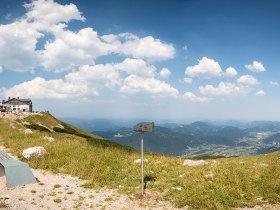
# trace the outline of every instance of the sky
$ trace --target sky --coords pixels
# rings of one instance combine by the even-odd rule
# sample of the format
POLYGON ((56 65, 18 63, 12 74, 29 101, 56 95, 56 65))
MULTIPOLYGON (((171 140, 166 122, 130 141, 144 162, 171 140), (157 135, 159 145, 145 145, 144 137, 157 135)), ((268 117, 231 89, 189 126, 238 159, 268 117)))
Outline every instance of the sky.
POLYGON ((280 52, 280 2, 276 0, 210 0, 118 0, 93 0, 89 1, 83 0, 33 0, 29 1, 15 0, 0 0, 0 98, 5 100, 9 97, 32 98, 34 109, 40 111, 48 110, 57 117, 128 119, 135 118, 170 121, 199 119, 216 120, 280 120, 280 86, 279 58, 280 52))

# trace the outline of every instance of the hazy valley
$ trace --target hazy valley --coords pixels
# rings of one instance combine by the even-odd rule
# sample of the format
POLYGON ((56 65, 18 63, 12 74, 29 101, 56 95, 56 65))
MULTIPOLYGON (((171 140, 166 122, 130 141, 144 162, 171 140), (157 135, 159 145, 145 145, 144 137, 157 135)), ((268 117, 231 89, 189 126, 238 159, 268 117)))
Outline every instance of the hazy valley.
MULTIPOLYGON (((243 156, 261 154, 278 150, 280 149, 280 122, 267 121, 243 122, 234 121, 214 122, 206 122, 198 121, 189 124, 169 123, 158 123, 154 133, 149 133, 145 134, 145 150, 152 152, 161 153, 176 156, 190 156, 194 157, 199 156, 243 156)), ((124 121, 110 120, 87 120, 68 118, 62 119, 78 127, 86 130, 92 133, 122 144, 126 144, 135 148, 140 148, 139 135, 133 131, 133 127, 137 122, 137 120, 128 120, 124 121)))

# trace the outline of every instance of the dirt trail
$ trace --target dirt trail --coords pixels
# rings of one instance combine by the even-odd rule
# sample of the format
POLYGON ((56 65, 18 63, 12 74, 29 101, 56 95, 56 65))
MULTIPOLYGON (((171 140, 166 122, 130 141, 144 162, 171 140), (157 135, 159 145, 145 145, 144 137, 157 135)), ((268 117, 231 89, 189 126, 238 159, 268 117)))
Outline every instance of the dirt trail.
MULTIPOLYGON (((87 182, 78 178, 59 174, 55 175, 42 170, 33 170, 33 174, 40 182, 23 186, 19 186, 11 189, 6 189, 5 184, 5 177, 0 177, 0 202, 8 204, 8 209, 18 210, 19 209, 26 209, 30 210, 37 209, 91 209, 112 209, 116 210, 123 209, 176 209, 168 202, 159 201, 152 196, 147 196, 149 199, 140 200, 126 195, 121 195, 114 190, 106 189, 95 190, 82 188, 81 185, 87 182)), ((147 194, 150 195, 149 191, 147 194)))

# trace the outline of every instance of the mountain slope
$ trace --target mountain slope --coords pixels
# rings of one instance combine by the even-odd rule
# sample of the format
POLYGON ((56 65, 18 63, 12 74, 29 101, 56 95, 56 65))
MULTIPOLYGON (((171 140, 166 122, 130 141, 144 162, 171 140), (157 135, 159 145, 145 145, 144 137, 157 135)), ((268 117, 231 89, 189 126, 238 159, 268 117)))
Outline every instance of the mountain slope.
MULTIPOLYGON (((182 125, 171 128, 156 126, 154 133, 145 133, 145 150, 155 152, 176 156, 185 155, 186 153, 186 149, 190 147, 199 147, 203 145, 206 146, 211 144, 215 145, 228 146, 235 146, 239 143, 238 140, 246 136, 246 132, 236 127, 231 126, 221 127, 213 125, 209 123, 201 122, 197 122, 187 125, 182 125)), ((121 129, 106 131, 97 131, 91 132, 102 136, 111 140, 119 143, 131 146, 131 147, 139 149, 140 147, 139 135, 134 132, 132 128, 121 128, 121 129)))
MULTIPOLYGON (((176 156, 182 155, 185 153, 185 149, 189 146, 194 146, 198 145, 202 143, 201 139, 191 135, 174 132, 171 129, 157 126, 156 125, 155 132, 151 133, 145 133, 144 138, 144 146, 146 151, 156 152, 176 156)), ((130 128, 130 135, 116 136, 111 139, 114 141, 123 144, 131 146, 134 148, 140 148, 140 139, 139 134, 134 132, 130 128)), ((119 133, 123 134, 125 133, 119 130, 119 133)))
MULTIPOLYGON (((121 192, 129 194, 140 193, 140 165, 133 162, 140 157, 140 152, 127 146, 123 146, 90 134, 75 127, 64 123, 56 119, 48 113, 41 113, 31 115, 19 115, 11 117, 0 118, 0 144, 10 149, 12 153, 28 163, 31 167, 49 170, 55 173, 63 173, 76 176, 89 181, 83 186, 89 188, 97 188, 104 187, 117 189, 121 192), (38 159, 25 160, 20 153, 25 149, 32 146, 43 146, 47 151, 47 155, 38 159), (53 137, 54 141, 48 141, 43 137, 53 137)), ((280 203, 280 161, 280 152, 270 153, 271 154, 252 157, 224 158, 215 160, 207 159, 208 164, 200 167, 183 166, 184 159, 145 153, 145 157, 148 161, 145 165, 145 172, 148 190, 159 194, 161 199, 170 201, 178 207, 189 206, 196 209, 228 209, 232 207, 251 207, 268 203, 280 203)))
POLYGON ((277 134, 274 134, 264 139, 263 138, 263 143, 268 144, 276 144, 274 145, 279 144, 280 144, 280 133, 275 133, 277 134))

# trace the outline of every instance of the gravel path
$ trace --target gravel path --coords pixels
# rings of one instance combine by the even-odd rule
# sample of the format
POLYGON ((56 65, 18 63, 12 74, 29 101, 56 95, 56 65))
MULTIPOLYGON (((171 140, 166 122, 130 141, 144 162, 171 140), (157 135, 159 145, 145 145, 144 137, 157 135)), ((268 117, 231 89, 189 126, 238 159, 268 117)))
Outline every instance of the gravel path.
POLYGON ((14 209, 12 210, 25 209, 29 210, 38 209, 94 209, 110 209, 114 210, 125 209, 129 210, 132 209, 175 209, 170 203, 156 200, 156 197, 150 196, 153 193, 147 192, 148 198, 141 200, 125 195, 118 194, 115 190, 103 189, 98 191, 81 187, 81 185, 86 182, 78 178, 60 174, 56 175, 42 170, 33 170, 33 174, 39 181, 38 183, 15 187, 16 188, 6 189, 5 184, 5 177, 0 177, 0 202, 8 205, 7 209, 14 209))

